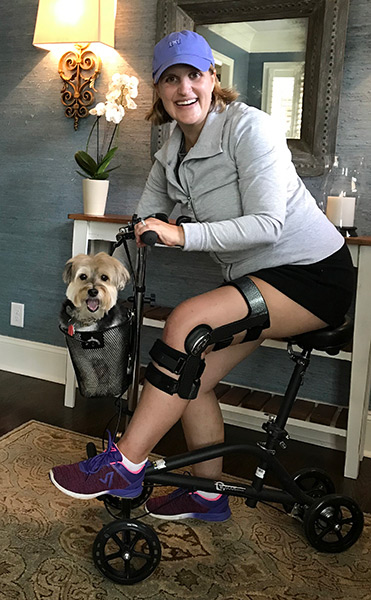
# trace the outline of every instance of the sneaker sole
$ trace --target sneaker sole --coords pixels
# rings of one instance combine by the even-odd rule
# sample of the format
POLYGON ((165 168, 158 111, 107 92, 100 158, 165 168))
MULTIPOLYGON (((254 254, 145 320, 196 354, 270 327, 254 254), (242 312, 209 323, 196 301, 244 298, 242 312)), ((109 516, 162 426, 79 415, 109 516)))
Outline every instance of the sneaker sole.
POLYGON ((163 515, 155 513, 150 512, 146 506, 144 506, 146 513, 155 518, 163 520, 173 521, 185 519, 194 519, 211 522, 222 522, 227 520, 232 516, 230 511, 216 515, 212 515, 205 513, 185 513, 174 515, 163 515))
POLYGON ((131 499, 136 498, 141 495, 143 489, 141 484, 140 489, 132 490, 129 495, 125 495, 125 490, 107 490, 103 491, 93 494, 84 494, 73 492, 63 487, 55 480, 54 475, 52 470, 50 470, 49 475, 50 480, 57 489, 67 495, 74 498, 79 499, 94 499, 100 496, 105 495, 112 495, 126 499, 131 499))

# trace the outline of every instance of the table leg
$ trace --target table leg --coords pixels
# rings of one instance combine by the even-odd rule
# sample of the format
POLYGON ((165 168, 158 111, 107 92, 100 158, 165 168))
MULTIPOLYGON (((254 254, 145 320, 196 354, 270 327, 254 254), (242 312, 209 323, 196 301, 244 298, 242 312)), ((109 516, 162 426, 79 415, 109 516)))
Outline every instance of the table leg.
POLYGON ((371 316, 369 294, 369 288, 371 280, 371 246, 359 246, 358 276, 354 324, 354 328, 349 406, 346 446, 346 455, 344 475, 347 477, 357 479, 359 470, 360 462, 363 458, 364 451, 365 429, 370 397, 370 365, 371 355, 370 346, 371 316))
MULTIPOLYGON (((72 256, 82 253, 85 254, 88 252, 89 233, 89 223, 86 221, 76 221, 74 221, 72 249, 72 256)), ((66 367, 66 379, 64 399, 64 405, 67 407, 74 408, 75 404, 76 386, 76 379, 72 363, 68 352, 67 354, 66 367)))

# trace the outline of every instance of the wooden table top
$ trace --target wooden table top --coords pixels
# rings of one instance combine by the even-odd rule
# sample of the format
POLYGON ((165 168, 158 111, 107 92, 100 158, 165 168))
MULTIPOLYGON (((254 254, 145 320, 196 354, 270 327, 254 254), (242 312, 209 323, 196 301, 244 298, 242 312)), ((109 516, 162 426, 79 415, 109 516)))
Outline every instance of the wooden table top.
MULTIPOLYGON (((120 224, 127 223, 131 221, 132 215, 108 214, 101 216, 97 216, 80 213, 74 214, 68 214, 68 219, 74 220, 95 221, 105 223, 115 223, 120 224)), ((371 236, 359 236, 355 237, 349 237, 345 238, 346 242, 351 245, 362 245, 371 246, 371 236)))

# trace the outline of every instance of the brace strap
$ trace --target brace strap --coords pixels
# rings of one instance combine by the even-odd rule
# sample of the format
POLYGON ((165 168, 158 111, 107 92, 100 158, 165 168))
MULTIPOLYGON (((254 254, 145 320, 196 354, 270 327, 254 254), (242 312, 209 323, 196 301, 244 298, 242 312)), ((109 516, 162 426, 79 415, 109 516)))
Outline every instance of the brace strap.
POLYGON ((179 375, 179 379, 174 379, 161 371, 151 362, 146 369, 146 379, 154 386, 171 395, 177 393, 182 399, 193 399, 197 397, 198 392, 200 385, 200 379, 205 367, 205 360, 197 356, 183 353, 172 348, 158 338, 150 351, 150 355, 157 364, 165 368, 171 372, 179 375))

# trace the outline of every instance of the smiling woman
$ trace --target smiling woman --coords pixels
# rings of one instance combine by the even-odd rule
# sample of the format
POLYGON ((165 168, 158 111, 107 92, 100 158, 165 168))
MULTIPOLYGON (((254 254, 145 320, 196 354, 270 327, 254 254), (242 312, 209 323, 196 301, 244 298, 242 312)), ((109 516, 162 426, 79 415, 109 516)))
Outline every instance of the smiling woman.
MULTIPOLYGON (((221 267, 225 284, 184 301, 173 310, 167 320, 161 340, 157 340, 149 352, 153 361, 148 366, 140 400, 127 429, 117 445, 110 443, 106 452, 81 463, 52 469, 51 480, 60 491, 77 498, 93 498, 109 493, 125 498, 133 498, 141 494, 148 454, 163 435, 181 418, 189 450, 223 442, 224 424, 214 388, 237 364, 249 356, 266 339, 284 338, 333 325, 341 325, 351 302, 353 289, 353 266, 343 238, 318 207, 294 169, 284 133, 266 112, 234 100, 235 94, 218 86, 211 50, 204 38, 192 31, 182 30, 167 35, 154 48, 153 77, 157 98, 157 107, 161 105, 163 122, 174 120, 176 125, 168 141, 157 154, 136 212, 142 217, 135 226, 136 243, 141 248, 140 236, 149 229, 156 233, 160 243, 170 246, 181 246, 184 251, 207 251, 221 267), (183 219, 173 224, 156 217, 159 212, 169 216, 178 205, 183 219)), ((217 486, 207 491, 202 488, 187 494, 173 494, 160 501, 148 500, 146 511, 161 519, 197 518, 208 521, 223 521, 231 517, 227 499, 217 486)), ((194 465, 194 474, 218 481, 222 471, 222 456, 194 465)), ((161 119, 154 110, 151 117, 161 119)))

